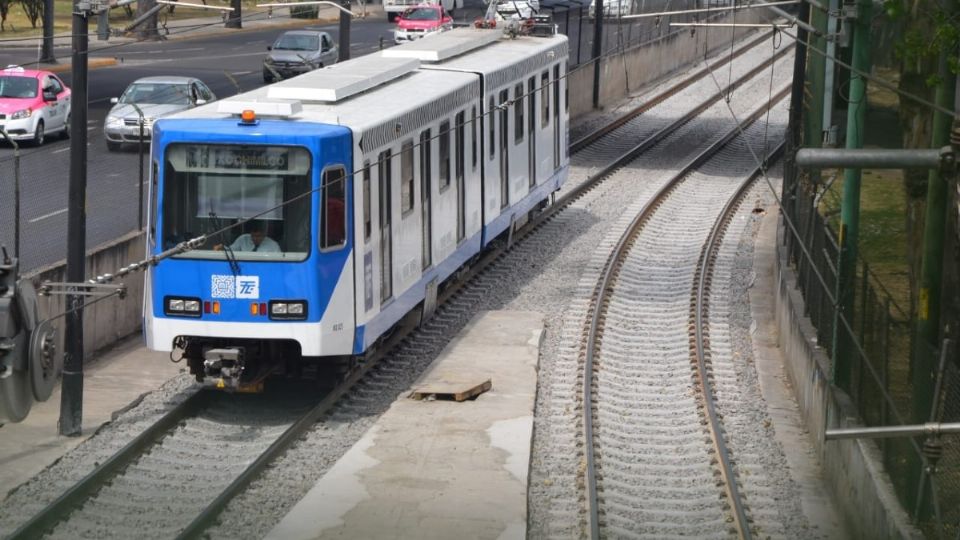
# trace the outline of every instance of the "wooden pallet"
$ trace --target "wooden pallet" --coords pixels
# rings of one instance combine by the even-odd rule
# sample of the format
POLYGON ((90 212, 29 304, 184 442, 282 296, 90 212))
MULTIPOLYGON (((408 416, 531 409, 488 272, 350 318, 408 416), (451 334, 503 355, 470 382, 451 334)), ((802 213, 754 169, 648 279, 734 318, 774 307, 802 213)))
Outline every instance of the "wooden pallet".
POLYGON ((492 389, 492 379, 474 375, 454 373, 445 373, 435 377, 430 377, 419 386, 408 396, 413 399, 422 400, 428 399, 449 400, 460 402, 470 399, 492 389))

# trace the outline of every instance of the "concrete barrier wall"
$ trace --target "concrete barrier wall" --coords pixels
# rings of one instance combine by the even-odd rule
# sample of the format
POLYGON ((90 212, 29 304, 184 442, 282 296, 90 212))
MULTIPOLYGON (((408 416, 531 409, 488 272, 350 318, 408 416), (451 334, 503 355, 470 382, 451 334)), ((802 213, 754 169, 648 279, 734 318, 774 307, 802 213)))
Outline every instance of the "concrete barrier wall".
MULTIPOLYGON (((84 351, 88 357, 96 351, 104 349, 140 330, 142 322, 143 272, 129 275, 120 281, 127 286, 126 299, 110 298, 84 309, 84 351)), ((145 243, 143 232, 134 231, 113 241, 87 251, 86 278, 115 272, 122 267, 143 259, 145 243)), ((43 281, 66 282, 66 266, 64 261, 25 274, 38 287, 43 281)), ((40 298, 40 320, 65 311, 65 297, 61 295, 40 298)), ((63 335, 64 322, 62 317, 58 322, 61 339, 63 335)))
MULTIPOLYGON (((730 46, 732 32, 736 31, 738 39, 757 30, 752 28, 708 28, 699 27, 695 32, 685 31, 676 32, 615 54, 608 55, 601 60, 600 91, 600 107, 616 104, 632 93, 671 74, 677 70, 703 58, 705 52, 710 53, 730 46)), ((593 110, 593 63, 585 63, 570 73, 570 114, 572 120, 593 110)), ((756 9, 737 13, 735 22, 742 23, 761 22, 756 9)), ((733 21, 733 15, 724 15, 710 20, 720 23, 733 21)))
POLYGON ((801 413, 821 462, 825 482, 839 508, 838 513, 847 521, 847 528, 859 538, 881 539, 886 538, 923 538, 922 534, 915 528, 897 499, 883 464, 882 455, 875 440, 854 440, 824 441, 825 429, 861 426, 855 407, 847 394, 829 382, 829 361, 823 349, 817 345, 815 329, 805 315, 804 301, 797 287, 795 272, 788 265, 783 244, 778 242, 775 310, 779 344, 801 413))

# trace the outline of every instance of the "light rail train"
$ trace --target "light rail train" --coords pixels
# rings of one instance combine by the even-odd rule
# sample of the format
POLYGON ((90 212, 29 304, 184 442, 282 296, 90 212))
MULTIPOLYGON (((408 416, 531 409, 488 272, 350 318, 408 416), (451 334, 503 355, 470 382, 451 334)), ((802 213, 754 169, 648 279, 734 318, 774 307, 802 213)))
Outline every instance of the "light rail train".
POLYGON ((548 200, 566 179, 568 170, 567 37, 558 34, 505 37, 502 30, 463 28, 354 59, 158 120, 153 128, 150 224, 146 250, 155 255, 192 238, 206 236, 205 244, 162 261, 147 272, 144 308, 147 347, 183 356, 198 380, 208 379, 228 388, 247 389, 274 372, 296 373, 308 365, 337 365, 362 356, 408 314, 430 313, 440 286, 493 241, 548 200))

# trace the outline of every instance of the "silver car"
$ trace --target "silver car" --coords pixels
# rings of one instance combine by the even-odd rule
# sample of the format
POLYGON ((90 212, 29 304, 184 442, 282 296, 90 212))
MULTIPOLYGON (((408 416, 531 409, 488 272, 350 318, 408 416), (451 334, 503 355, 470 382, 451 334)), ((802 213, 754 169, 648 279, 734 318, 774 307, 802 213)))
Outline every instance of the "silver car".
POLYGON ((269 53, 263 62, 263 81, 269 83, 276 79, 286 79, 316 69, 336 63, 339 57, 339 50, 328 33, 319 31, 297 30, 284 32, 272 46, 268 46, 269 53))
POLYGON ((120 98, 110 98, 114 105, 105 118, 104 133, 108 150, 117 150, 125 143, 137 143, 140 139, 140 114, 137 109, 143 113, 143 133, 145 143, 150 140, 153 122, 157 118, 188 109, 216 100, 216 96, 203 82, 196 78, 176 76, 153 76, 139 79, 132 83, 123 93, 120 98))

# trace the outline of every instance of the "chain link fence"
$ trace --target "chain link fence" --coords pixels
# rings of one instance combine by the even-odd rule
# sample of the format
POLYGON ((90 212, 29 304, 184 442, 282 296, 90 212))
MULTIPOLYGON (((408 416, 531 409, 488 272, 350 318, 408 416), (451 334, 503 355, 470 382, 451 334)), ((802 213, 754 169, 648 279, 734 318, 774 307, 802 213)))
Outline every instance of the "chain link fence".
MULTIPOLYGON (((896 303, 865 260, 858 260, 854 280, 847 297, 837 297, 837 270, 839 251, 837 236, 819 210, 819 185, 793 172, 784 176, 784 212, 797 229, 785 236, 786 247, 798 276, 798 285, 805 299, 807 314, 817 332, 817 342, 831 360, 833 379, 853 400, 866 427, 911 424, 918 418, 928 419, 930 412, 914 411, 914 381, 912 367, 923 354, 936 366, 942 353, 916 342, 913 335, 914 320, 907 311, 896 303), (839 318, 838 306, 845 303, 854 308, 839 318), (849 366, 848 372, 838 373, 844 366, 849 366)), ((908 438, 878 439, 887 471, 901 502, 929 538, 957 538, 957 524, 960 519, 960 447, 955 440, 945 437, 942 442, 943 458, 937 462, 935 487, 936 497, 931 497, 928 478, 924 476, 923 440, 908 438), (936 506, 941 509, 937 518, 936 506)), ((931 421, 960 421, 960 378, 955 355, 948 355, 943 382, 940 414, 932 414, 931 421)), ((930 381, 929 392, 933 393, 934 381, 930 381)))

